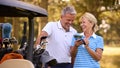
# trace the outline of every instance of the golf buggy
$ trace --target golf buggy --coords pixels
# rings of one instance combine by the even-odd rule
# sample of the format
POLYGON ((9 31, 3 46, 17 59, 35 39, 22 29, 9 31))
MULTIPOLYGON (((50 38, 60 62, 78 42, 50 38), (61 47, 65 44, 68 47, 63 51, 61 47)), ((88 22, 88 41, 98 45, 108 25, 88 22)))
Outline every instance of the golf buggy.
MULTIPOLYGON (((42 63, 48 63, 49 65, 53 65, 57 63, 55 59, 53 57, 49 56, 49 54, 46 50, 41 48, 41 45, 39 48, 35 49, 33 48, 34 42, 34 17, 47 17, 47 11, 44 9, 40 7, 30 4, 17 0, 0 0, 0 17, 27 17, 29 22, 29 36, 27 42, 25 42, 23 46, 22 45, 21 49, 17 50, 16 53, 18 53, 24 56, 25 56, 25 60, 27 60, 31 62, 33 63, 31 64, 33 64, 35 68, 40 68, 42 67, 42 63)), ((13 40, 12 43, 17 43, 16 39, 12 38, 14 39, 9 39, 9 37, 6 41, 6 39, 1 39, 3 44, 5 44, 7 46, 11 40, 13 40)), ((5 23, 1 23, 3 24, 0 24, 0 28, 3 29, 3 27, 6 28, 4 25, 5 25, 5 23)), ((7 53, 10 53, 13 50, 8 48, 8 47, 4 47, 6 48, 5 50, 6 52, 6 50, 11 51, 7 53)), ((46 42, 42 43, 39 43, 43 46, 46 45, 46 42)), ((48 37, 42 37, 41 40, 44 40, 48 37)), ((6 68, 8 67, 4 67, 7 66, 9 67, 9 65, 5 65, 1 68, 6 68)), ((4 49, 3 51, 0 51, 2 53, 3 53, 4 49)), ((13 67, 14 66, 10 65, 11 66, 13 67)), ((19 67, 20 66, 16 67, 19 68, 19 67)), ((8 24, 7 27, 9 26, 8 24)), ((2 57, 1 58, 2 60, 2 57)))

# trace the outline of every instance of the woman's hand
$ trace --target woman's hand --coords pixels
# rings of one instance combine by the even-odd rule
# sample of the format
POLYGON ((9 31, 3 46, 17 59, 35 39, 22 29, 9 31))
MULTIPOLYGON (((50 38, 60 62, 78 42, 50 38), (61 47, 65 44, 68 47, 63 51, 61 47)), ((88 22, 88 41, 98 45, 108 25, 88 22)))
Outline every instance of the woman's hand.
POLYGON ((89 40, 86 38, 84 38, 85 45, 87 48, 89 44, 89 40))
POLYGON ((78 47, 82 44, 84 43, 80 40, 76 40, 75 42, 75 46, 78 47))

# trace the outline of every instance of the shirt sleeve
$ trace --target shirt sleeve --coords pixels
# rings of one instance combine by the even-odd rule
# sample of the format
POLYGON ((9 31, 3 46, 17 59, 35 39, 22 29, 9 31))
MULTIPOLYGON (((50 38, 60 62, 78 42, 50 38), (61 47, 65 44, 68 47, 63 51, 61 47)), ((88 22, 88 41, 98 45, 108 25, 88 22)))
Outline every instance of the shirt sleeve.
POLYGON ((97 40, 98 44, 97 42, 97 48, 99 48, 103 49, 104 47, 104 42, 102 37, 100 35, 99 38, 97 40))
POLYGON ((52 32, 52 25, 53 23, 52 22, 48 22, 44 28, 43 27, 42 31, 46 31, 48 33, 48 37, 52 32))
POLYGON ((71 46, 74 46, 75 40, 74 35, 71 42, 71 46))

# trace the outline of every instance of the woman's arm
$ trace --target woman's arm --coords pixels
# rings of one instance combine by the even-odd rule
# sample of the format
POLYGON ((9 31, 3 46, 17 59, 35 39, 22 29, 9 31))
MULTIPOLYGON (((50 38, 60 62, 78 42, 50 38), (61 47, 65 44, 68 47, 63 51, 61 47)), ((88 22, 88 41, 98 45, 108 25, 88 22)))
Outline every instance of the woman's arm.
POLYGON ((101 48, 97 48, 95 52, 91 50, 91 48, 87 46, 86 48, 90 55, 97 61, 98 61, 102 58, 102 54, 103 52, 101 48))
POLYGON ((88 46, 89 42, 87 39, 84 39, 85 43, 86 43, 85 47, 90 55, 97 61, 99 61, 102 57, 103 50, 101 48, 97 48, 95 51, 95 52, 88 46))
POLYGON ((77 53, 78 48, 82 43, 82 41, 78 40, 76 40, 75 43, 75 45, 71 47, 71 53, 70 51, 72 59, 72 62, 73 64, 77 53))

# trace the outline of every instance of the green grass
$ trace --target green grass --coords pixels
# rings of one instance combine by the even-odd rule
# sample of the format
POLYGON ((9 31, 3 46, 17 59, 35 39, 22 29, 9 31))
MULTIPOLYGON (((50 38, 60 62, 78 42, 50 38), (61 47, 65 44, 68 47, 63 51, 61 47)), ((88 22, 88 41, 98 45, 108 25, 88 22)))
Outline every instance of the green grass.
POLYGON ((105 47, 103 53, 102 59, 100 61, 101 68, 120 68, 120 47, 105 47))

